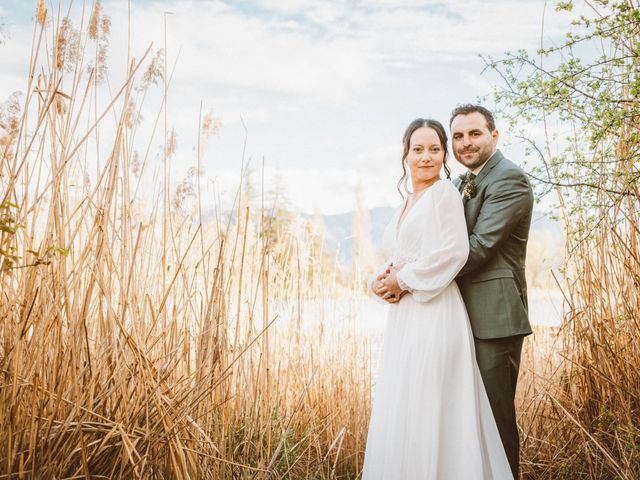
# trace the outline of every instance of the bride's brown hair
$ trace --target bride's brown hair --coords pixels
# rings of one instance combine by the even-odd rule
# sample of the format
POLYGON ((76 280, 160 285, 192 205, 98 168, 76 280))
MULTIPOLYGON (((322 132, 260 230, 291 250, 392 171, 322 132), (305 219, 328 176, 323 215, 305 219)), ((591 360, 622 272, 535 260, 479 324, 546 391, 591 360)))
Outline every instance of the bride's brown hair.
POLYGON ((406 158, 409 152, 410 144, 410 139, 413 133, 419 128, 426 127, 433 129, 437 134, 444 152, 443 165, 447 179, 450 179, 450 170, 446 162, 448 155, 447 144, 448 138, 445 129, 441 123, 432 119, 428 119, 418 118, 412 122, 407 128, 403 137, 403 153, 401 165, 404 173, 398 182, 397 188, 402 197, 405 198, 401 186, 404 190, 404 193, 409 194, 408 185, 408 176, 405 164, 406 158))

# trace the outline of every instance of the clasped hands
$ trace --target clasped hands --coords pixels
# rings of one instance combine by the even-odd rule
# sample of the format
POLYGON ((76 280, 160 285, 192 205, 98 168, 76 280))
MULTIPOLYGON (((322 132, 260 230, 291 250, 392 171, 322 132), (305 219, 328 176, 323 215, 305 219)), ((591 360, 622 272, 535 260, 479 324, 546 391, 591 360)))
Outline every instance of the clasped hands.
POLYGON ((382 273, 376 278, 372 285, 372 291, 383 300, 391 304, 398 303, 403 296, 408 293, 406 290, 402 290, 398 283, 397 276, 397 272, 404 268, 405 262, 397 265, 391 265, 382 273))

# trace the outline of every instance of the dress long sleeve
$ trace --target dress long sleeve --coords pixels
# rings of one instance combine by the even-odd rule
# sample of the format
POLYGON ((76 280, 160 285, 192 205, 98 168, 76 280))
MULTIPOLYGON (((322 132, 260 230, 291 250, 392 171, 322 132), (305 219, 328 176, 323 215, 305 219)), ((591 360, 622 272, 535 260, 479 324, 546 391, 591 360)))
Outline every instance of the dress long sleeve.
POLYGON ((464 214, 464 209, 461 196, 453 184, 445 180, 441 180, 442 185, 435 184, 432 188, 439 188, 433 192, 430 208, 434 209, 435 222, 424 222, 424 228, 419 258, 412 262, 405 265, 397 274, 398 281, 401 287, 411 292, 415 300, 422 302, 427 302, 431 300, 444 290, 454 279, 467 260, 469 253, 469 243, 464 214), (439 239, 434 248, 433 236, 439 239))

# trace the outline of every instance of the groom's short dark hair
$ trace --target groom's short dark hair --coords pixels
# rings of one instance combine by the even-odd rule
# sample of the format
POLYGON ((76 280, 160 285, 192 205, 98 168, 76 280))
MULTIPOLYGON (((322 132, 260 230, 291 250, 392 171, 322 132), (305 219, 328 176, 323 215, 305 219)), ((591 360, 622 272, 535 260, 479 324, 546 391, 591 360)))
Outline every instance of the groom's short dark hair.
POLYGON ((472 113, 477 112, 481 114, 485 117, 489 131, 491 132, 496 129, 495 121, 493 115, 489 110, 484 107, 480 105, 469 104, 465 104, 457 107, 452 111, 449 124, 450 129, 454 118, 459 115, 466 115, 472 113))

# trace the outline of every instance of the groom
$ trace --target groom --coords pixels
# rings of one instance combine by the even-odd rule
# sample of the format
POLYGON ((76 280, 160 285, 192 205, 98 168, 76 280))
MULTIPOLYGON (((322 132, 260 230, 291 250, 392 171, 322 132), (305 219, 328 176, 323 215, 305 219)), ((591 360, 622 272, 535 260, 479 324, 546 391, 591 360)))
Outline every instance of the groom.
POLYGON ((518 480, 519 460, 519 441, 514 403, 523 338, 532 332, 528 319, 525 261, 527 243, 532 214, 533 193, 525 173, 496 149, 499 134, 492 114, 482 106, 469 104, 454 108, 450 120, 453 152, 456 158, 469 171, 454 182, 462 194, 470 246, 469 258, 456 279, 467 309, 474 337, 477 361, 502 441, 515 479, 518 480))

